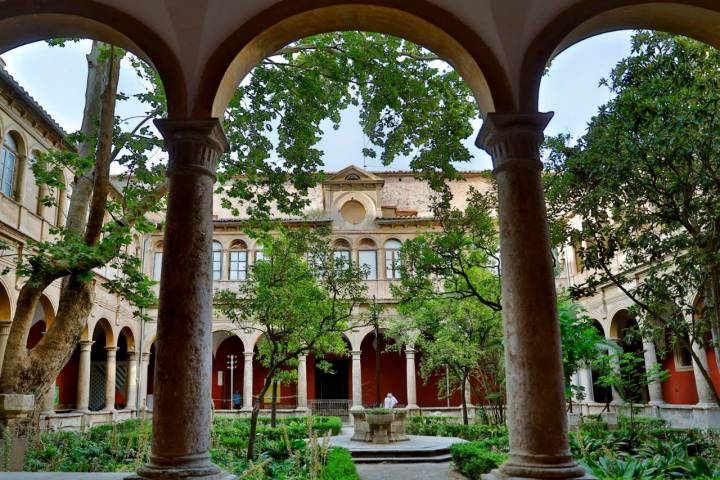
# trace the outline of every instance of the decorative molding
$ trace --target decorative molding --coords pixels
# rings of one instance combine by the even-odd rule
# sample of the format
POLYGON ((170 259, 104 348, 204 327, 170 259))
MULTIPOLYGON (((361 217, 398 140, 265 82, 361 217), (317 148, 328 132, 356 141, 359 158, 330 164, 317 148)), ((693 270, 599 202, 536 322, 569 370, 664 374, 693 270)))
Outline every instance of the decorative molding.
POLYGON ((490 113, 485 120, 476 140, 476 145, 490 154, 492 158, 495 174, 507 169, 521 168, 536 170, 542 170, 542 164, 540 160, 539 149, 544 139, 543 131, 553 116, 552 112, 545 113, 490 113))

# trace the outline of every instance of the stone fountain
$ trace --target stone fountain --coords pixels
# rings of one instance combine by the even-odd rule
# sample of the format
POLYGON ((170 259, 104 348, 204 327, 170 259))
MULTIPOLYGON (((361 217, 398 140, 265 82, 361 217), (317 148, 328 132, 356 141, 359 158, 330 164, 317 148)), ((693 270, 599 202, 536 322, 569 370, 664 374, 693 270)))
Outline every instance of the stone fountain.
POLYGON ((370 409, 366 410, 360 408, 351 412, 354 420, 354 433, 350 440, 367 442, 377 444, 386 444, 394 442, 405 441, 410 440, 405 431, 405 423, 407 416, 407 409, 403 408, 399 409, 370 409))

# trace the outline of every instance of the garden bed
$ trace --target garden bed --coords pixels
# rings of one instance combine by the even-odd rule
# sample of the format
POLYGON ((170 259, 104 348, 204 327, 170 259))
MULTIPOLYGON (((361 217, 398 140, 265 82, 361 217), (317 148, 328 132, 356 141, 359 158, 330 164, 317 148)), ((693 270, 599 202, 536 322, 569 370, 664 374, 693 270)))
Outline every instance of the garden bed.
MULTIPOLYGON (((283 479, 292 480, 341 478, 351 480, 358 478, 348 451, 338 448, 330 448, 325 437, 339 433, 343 423, 336 417, 290 417, 279 419, 275 428, 269 426, 269 419, 261 418, 258 425, 256 449, 258 456, 250 463, 245 456, 249 429, 249 419, 216 418, 213 423, 211 456, 213 461, 222 468, 234 474, 244 474, 246 479, 283 479), (343 472, 341 476, 333 476, 333 472, 343 472)), ((29 451, 25 465, 25 471, 102 472, 133 471, 147 462, 151 443, 151 423, 146 421, 133 420, 115 424, 96 427, 84 433, 70 432, 47 433, 42 435, 38 444, 29 451)))
MULTIPOLYGON (((668 428, 664 419, 636 417, 631 421, 628 417, 620 417, 619 428, 611 431, 603 420, 590 418, 581 424, 578 431, 570 433, 569 440, 573 455, 589 472, 600 480, 619 479, 640 479, 679 478, 707 480, 720 478, 720 432, 711 430, 685 429, 668 428)), ((507 458, 508 446, 507 430, 505 426, 477 424, 461 425, 451 419, 440 417, 412 417, 408 420, 407 431, 411 434, 445 436, 453 436, 468 439, 470 443, 453 445, 451 452, 456 469, 470 479, 479 479, 481 474, 486 473, 500 465, 507 458)))

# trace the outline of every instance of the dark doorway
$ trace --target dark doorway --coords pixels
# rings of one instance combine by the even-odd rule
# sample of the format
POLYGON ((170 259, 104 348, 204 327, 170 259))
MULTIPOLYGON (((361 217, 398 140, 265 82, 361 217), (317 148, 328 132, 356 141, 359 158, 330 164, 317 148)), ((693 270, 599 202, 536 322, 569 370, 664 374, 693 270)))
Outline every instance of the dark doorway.
POLYGON ((315 367, 315 399, 349 399, 349 358, 333 358, 324 360, 331 364, 332 372, 325 372, 315 367))

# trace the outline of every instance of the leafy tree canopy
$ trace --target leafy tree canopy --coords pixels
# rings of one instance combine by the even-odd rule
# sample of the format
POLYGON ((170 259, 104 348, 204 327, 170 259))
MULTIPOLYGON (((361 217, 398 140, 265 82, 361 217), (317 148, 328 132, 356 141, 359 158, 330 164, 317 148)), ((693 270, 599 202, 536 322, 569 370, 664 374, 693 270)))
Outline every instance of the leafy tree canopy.
POLYGON ((634 313, 659 346, 683 346, 691 351, 691 343, 707 346, 711 331, 717 341, 720 289, 720 143, 720 51, 693 40, 668 34, 640 31, 632 37, 632 54, 618 63, 603 83, 615 95, 589 122, 587 133, 572 144, 567 134, 548 139, 549 172, 546 176, 546 188, 556 243, 570 243, 575 247, 587 272, 587 281, 571 290, 575 297, 593 294, 603 284, 613 282, 634 301, 634 313), (697 295, 703 295, 704 302, 696 302, 697 295))

